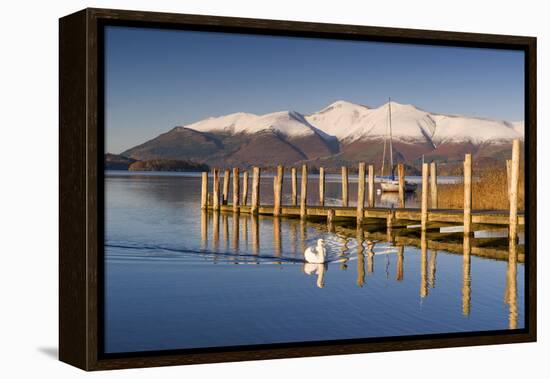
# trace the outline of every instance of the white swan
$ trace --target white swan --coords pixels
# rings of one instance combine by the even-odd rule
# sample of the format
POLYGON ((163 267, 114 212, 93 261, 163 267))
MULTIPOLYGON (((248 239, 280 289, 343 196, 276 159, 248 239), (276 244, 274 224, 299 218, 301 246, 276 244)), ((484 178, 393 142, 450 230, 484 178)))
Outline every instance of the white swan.
POLYGON ((309 247, 305 250, 304 254, 305 260, 309 263, 325 263, 326 259, 326 250, 324 246, 324 242, 323 239, 318 239, 317 242, 317 246, 315 247, 309 247))

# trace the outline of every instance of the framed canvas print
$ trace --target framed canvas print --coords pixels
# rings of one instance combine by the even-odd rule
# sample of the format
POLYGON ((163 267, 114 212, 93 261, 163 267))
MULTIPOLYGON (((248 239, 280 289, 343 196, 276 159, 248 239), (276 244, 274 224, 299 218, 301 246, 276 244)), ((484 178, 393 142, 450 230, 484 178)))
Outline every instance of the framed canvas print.
POLYGON ((536 38, 523 37, 98 9, 85 9, 60 19, 60 360, 84 369, 92 370, 536 341, 536 38))

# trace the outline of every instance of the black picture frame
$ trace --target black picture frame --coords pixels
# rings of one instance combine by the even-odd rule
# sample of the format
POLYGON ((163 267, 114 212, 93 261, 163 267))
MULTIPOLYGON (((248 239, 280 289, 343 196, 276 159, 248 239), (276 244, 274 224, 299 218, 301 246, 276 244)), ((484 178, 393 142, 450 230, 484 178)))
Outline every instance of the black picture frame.
POLYGON ((60 204, 59 297, 59 360, 86 370, 97 370, 312 356, 465 346, 536 341, 536 98, 536 37, 526 37, 390 28, 237 18, 90 8, 61 18, 59 22, 59 112, 60 144, 59 153, 60 185, 59 200, 60 204), (128 354, 102 354, 103 227, 103 28, 107 25, 121 25, 141 27, 217 31, 263 35, 313 37, 350 40, 360 40, 453 46, 520 50, 525 52, 525 143, 526 200, 525 209, 526 256, 525 260, 526 286, 525 328, 507 331, 447 334, 290 344, 264 345, 257 347, 215 348, 128 354))

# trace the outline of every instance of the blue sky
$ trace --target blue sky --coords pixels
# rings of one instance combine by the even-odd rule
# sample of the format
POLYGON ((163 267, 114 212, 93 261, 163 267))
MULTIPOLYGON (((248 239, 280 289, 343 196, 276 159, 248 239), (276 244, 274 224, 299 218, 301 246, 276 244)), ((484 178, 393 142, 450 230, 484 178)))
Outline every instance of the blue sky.
POLYGON ((258 36, 207 32, 197 32, 109 26, 105 33, 105 74, 106 152, 118 153, 167 131, 177 125, 183 125, 208 117, 242 111, 260 114, 283 110, 295 110, 302 113, 314 112, 337 100, 345 100, 377 107, 386 102, 390 95, 394 101, 412 104, 431 112, 469 115, 515 121, 524 120, 524 52, 489 49, 447 47, 287 37, 258 36))

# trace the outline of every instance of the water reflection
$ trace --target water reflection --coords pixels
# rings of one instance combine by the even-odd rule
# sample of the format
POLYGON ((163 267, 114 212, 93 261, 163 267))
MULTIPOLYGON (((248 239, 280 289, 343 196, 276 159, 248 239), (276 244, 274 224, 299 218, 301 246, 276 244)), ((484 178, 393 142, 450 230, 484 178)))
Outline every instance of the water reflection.
POLYGON ((507 268, 506 289, 505 299, 507 304, 509 308, 509 329, 516 329, 518 320, 517 297, 517 244, 515 240, 510 240, 509 245, 509 256, 507 268))
MULTIPOLYGON (((480 247, 486 240, 474 239, 463 241, 462 233, 433 241, 431 230, 422 243, 419 230, 396 227, 389 234, 385 224, 365 225, 363 232, 337 219, 334 233, 327 233, 328 225, 323 221, 282 218, 278 221, 266 216, 253 217, 243 212, 234 216, 230 209, 225 220, 222 212, 201 213, 199 205, 200 193, 198 180, 186 184, 179 180, 153 179, 136 183, 128 180, 106 181, 107 197, 105 251, 108 324, 112 351, 134 351, 136 341, 153 350, 160 348, 152 342, 161 336, 163 341, 173 341, 170 348, 217 346, 271 342, 292 342, 313 339, 407 335, 520 328, 524 326, 524 254, 522 244, 498 249, 480 247), (305 265, 302 252, 320 238, 325 240, 329 262, 324 265, 305 265), (304 328, 303 319, 315 315, 315 328, 304 328), (419 284, 425 297, 419 307, 419 284), (142 187, 156 185, 153 195, 142 187), (117 343, 128 337, 127 345, 117 343), (247 331, 241 334, 244 323, 247 331)), ((332 196, 327 183, 326 202, 332 196)), ((351 204, 357 196, 350 195, 351 204)), ((356 184, 349 189, 355 192, 356 184)))
POLYGON ((328 264, 312 263, 304 263, 303 268, 303 272, 308 275, 316 275, 317 277, 316 284, 318 288, 323 288, 325 284, 324 281, 325 272, 328 268, 328 264))
POLYGON ((402 245, 397 247, 397 255, 396 276, 396 280, 398 281, 402 281, 403 279, 404 271, 403 273, 404 250, 404 246, 402 245))
POLYGON ((471 298, 471 246, 471 237, 468 235, 464 235, 463 244, 463 277, 462 300, 462 312, 464 316, 468 316, 470 314, 471 298))
POLYGON ((433 249, 430 253, 429 266, 428 287, 433 289, 434 288, 435 288, 436 277, 437 251, 433 249))
MULTIPOLYGON (((392 263, 395 263, 395 280, 402 283, 405 278, 404 264, 406 245, 396 238, 398 231, 387 231, 383 233, 361 226, 357 227, 351 237, 341 232, 327 233, 330 227, 325 224, 313 224, 303 220, 256 216, 252 215, 201 211, 200 216, 200 238, 202 250, 212 249, 215 253, 214 262, 232 262, 239 263, 246 261, 258 263, 285 264, 301 264, 303 273, 308 276, 316 276, 316 287, 325 289, 328 266, 333 263, 337 264, 341 270, 347 270, 350 261, 356 261, 356 275, 355 282, 358 287, 366 287, 367 276, 375 276, 375 266, 378 256, 385 255, 378 260, 378 264, 383 264, 382 276, 389 280, 392 263), (306 263, 304 253, 308 248, 313 249, 318 241, 322 241, 327 253, 327 263, 306 263), (273 241, 267 247, 261 246, 262 236, 273 241), (226 252, 225 258, 220 249, 220 232, 226 252), (251 251, 254 258, 247 258, 246 251, 251 251), (288 244, 282 240, 288 235, 288 244), (272 255, 266 254, 270 250, 272 255)), ((426 232, 418 234, 419 256, 419 296, 422 301, 436 288, 436 277, 439 252, 431 247, 426 232)), ((513 329, 518 327, 518 308, 517 279, 518 251, 517 244, 514 240, 509 247, 509 258, 507 264, 504 301, 508 309, 508 328, 513 329)), ((471 273, 473 236, 465 235, 462 241, 462 316, 471 315, 472 293, 472 284, 471 273)))
POLYGON ((422 232, 421 235, 421 270, 420 268, 421 273, 420 296, 421 298, 425 298, 428 294, 427 279, 427 245, 426 232, 422 232))
POLYGON ((365 280, 364 254, 364 249, 363 245, 364 239, 364 231, 362 227, 358 226, 356 231, 357 251, 357 284, 359 287, 363 287, 365 280))

